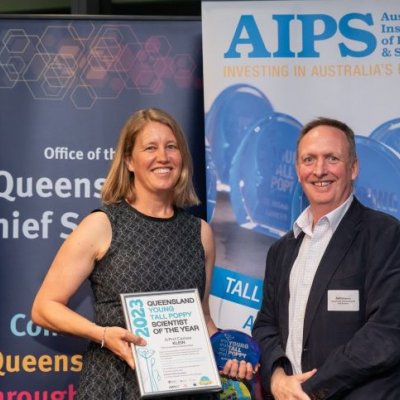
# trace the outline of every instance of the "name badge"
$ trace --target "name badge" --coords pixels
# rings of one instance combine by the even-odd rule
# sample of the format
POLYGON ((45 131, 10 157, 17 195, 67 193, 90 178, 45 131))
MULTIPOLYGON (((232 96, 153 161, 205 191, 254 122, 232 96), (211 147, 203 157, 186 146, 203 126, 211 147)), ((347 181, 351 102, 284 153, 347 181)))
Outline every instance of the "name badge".
POLYGON ((359 311, 359 290, 328 290, 328 303, 327 305, 328 311, 345 311, 349 312, 359 311))

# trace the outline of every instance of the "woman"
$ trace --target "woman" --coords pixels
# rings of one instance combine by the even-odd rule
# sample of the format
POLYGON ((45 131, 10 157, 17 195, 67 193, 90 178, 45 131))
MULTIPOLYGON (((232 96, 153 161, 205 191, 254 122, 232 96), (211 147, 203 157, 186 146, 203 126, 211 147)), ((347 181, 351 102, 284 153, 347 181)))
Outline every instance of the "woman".
MULTIPOLYGON (((189 214, 183 208, 199 203, 192 184, 192 163, 187 144, 180 126, 170 115, 160 109, 142 109, 133 114, 122 129, 112 164, 102 190, 103 207, 84 218, 63 244, 59 250, 35 299, 32 309, 32 321, 48 329, 89 339, 90 343, 84 357, 82 373, 77 395, 77 399, 136 399, 140 397, 134 370, 134 362, 130 345, 146 345, 145 339, 131 333, 126 329, 119 294, 123 293, 185 289, 197 287, 202 298, 202 305, 209 334, 213 335, 217 330, 210 316, 208 300, 215 255, 213 235, 210 226, 204 221, 189 214), (95 323, 91 322, 68 307, 69 300, 86 279, 90 280, 94 295, 95 323)), ((223 373, 251 380, 252 371, 251 366, 228 362, 223 373)))

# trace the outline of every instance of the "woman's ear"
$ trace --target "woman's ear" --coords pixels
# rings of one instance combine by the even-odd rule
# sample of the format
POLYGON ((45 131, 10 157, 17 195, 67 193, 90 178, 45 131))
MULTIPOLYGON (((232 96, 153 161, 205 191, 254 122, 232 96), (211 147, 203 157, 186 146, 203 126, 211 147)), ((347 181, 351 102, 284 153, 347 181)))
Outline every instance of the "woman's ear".
POLYGON ((130 172, 134 173, 134 163, 132 157, 125 157, 124 161, 126 166, 127 166, 127 168, 130 172))

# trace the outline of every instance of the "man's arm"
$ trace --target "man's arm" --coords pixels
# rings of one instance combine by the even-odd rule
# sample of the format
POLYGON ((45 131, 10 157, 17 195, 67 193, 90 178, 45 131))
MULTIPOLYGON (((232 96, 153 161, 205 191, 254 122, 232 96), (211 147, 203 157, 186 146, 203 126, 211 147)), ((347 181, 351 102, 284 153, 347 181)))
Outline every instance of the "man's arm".
POLYGON ((263 284, 263 299, 261 307, 258 313, 253 327, 252 334, 255 339, 259 344, 261 353, 260 372, 263 384, 266 390, 270 392, 270 385, 272 373, 276 367, 284 367, 287 373, 291 373, 291 366, 289 361, 286 357, 281 338, 281 334, 278 324, 278 316, 274 314, 279 305, 276 303, 275 294, 278 289, 276 285, 278 285, 278 277, 275 276, 274 267, 276 265, 275 246, 269 249, 267 259, 265 273, 263 284))
MULTIPOLYGON (((253 336, 259 344, 261 352, 261 375, 262 383, 267 393, 271 393, 275 398, 305 400, 311 399, 303 390, 301 384, 315 374, 316 370, 309 371, 305 373, 296 375, 292 375, 292 369, 291 364, 285 353, 281 329, 279 325, 279 318, 278 314, 280 297, 285 295, 279 291, 280 279, 284 279, 281 274, 282 270, 281 262, 279 259, 279 248, 283 243, 282 242, 270 248, 268 255, 263 287, 263 302, 253 327, 253 336)), ((283 244, 282 248, 286 248, 283 244)))
POLYGON ((387 218, 383 219, 378 218, 371 224, 367 234, 364 228, 364 239, 354 243, 368 253, 359 258, 366 263, 362 268, 365 273, 363 292, 360 297, 365 303, 365 324, 357 330, 349 341, 331 352, 316 374, 302 385, 305 392, 309 394, 319 394, 324 398, 337 397, 363 386, 369 384, 383 375, 388 374, 395 368, 400 368, 400 320, 399 316, 400 304, 400 226, 398 222, 387 218))

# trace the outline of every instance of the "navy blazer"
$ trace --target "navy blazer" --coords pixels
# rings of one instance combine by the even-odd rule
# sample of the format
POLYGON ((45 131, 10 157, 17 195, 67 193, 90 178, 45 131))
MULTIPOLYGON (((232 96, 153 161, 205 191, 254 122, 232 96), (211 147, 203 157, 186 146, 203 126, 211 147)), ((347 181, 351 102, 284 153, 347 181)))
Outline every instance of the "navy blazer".
MULTIPOLYGON (((368 400, 400 400, 400 222, 393 217, 366 207, 355 198, 334 234, 319 264, 311 289, 306 309, 303 340, 302 365, 303 373, 317 367, 317 373, 302 385, 304 391, 313 399, 368 400), (349 290, 359 295, 359 311, 328 311, 328 291, 349 290)), ((295 239, 292 231, 271 246, 268 253, 264 283, 263 302, 254 324, 253 333, 261 348, 261 377, 265 391, 269 393, 270 379, 274 366, 280 363, 288 374, 292 373, 285 351, 288 334, 289 276, 304 234, 295 239)))

